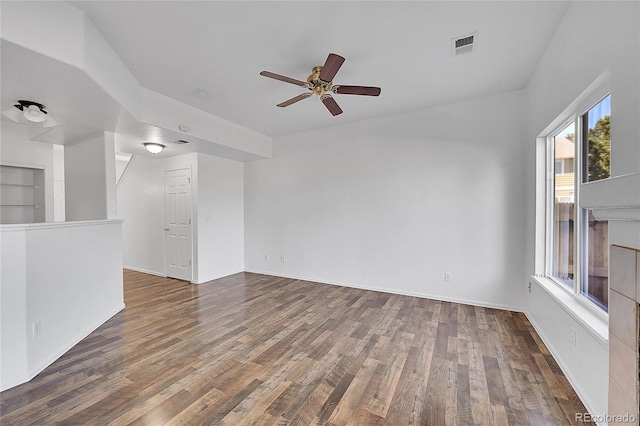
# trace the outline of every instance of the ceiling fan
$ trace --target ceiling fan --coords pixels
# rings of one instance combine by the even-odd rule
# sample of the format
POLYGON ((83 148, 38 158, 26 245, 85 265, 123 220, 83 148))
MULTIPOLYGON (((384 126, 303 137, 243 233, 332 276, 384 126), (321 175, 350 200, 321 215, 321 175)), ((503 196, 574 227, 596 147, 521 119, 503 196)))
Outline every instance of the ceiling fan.
POLYGON ((379 96, 381 92, 381 88, 377 87, 345 85, 334 85, 332 81, 345 60, 345 58, 334 53, 330 53, 327 58, 323 66, 315 66, 306 81, 302 81, 267 71, 260 72, 260 75, 302 87, 310 90, 310 92, 301 94, 277 105, 279 107, 286 107, 309 97, 314 94, 318 95, 323 103, 333 116, 339 115, 343 112, 330 93, 339 94, 374 96, 379 96))

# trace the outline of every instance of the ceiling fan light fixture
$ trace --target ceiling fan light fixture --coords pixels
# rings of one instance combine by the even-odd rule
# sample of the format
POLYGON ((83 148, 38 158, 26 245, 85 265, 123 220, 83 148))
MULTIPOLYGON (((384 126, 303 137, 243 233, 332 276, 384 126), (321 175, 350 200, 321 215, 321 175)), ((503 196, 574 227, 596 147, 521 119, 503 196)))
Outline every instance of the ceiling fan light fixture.
POLYGON ((147 150, 148 151, 154 155, 161 152, 165 147, 164 145, 157 143, 148 142, 143 144, 147 150))
POLYGON ((259 75, 299 86, 311 91, 297 96, 277 105, 277 107, 286 107, 305 99, 314 94, 318 97, 333 116, 337 116, 343 112, 335 100, 329 93, 340 94, 374 96, 379 96, 381 92, 380 87, 335 85, 333 83, 333 79, 341 67, 346 58, 331 52, 327 58, 323 66, 316 66, 312 68, 312 73, 307 78, 307 82, 266 71, 261 71, 259 75))
POLYGON ((47 118, 46 113, 36 105, 29 105, 28 107, 24 108, 23 113, 24 117, 28 120, 32 122, 39 123, 44 122, 47 118))
POLYGON ((27 120, 26 124, 33 123, 38 123, 42 124, 42 127, 48 128, 53 127, 59 124, 59 122, 51 117, 47 112, 44 105, 36 102, 25 100, 17 100, 18 103, 13 105, 13 107, 2 111, 2 114, 16 122, 25 124, 23 120, 27 120))

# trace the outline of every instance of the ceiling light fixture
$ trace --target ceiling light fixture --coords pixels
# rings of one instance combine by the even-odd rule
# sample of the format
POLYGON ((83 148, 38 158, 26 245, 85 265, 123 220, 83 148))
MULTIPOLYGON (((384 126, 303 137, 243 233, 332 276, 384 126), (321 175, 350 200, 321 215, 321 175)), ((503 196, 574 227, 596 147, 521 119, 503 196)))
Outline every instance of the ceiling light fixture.
POLYGON ((148 142, 143 144, 148 151, 154 155, 161 152, 165 147, 164 145, 157 143, 148 142))
POLYGON ((47 119, 46 114, 41 110, 39 106, 34 105, 30 105, 23 109, 23 114, 26 119, 30 121, 38 123, 43 122, 47 119))
POLYGON ((52 118, 45 109, 44 105, 36 102, 24 100, 18 100, 18 104, 13 105, 11 108, 2 111, 2 114, 16 122, 20 122, 22 117, 32 123, 42 123, 42 127, 53 127, 59 124, 59 122, 52 118))

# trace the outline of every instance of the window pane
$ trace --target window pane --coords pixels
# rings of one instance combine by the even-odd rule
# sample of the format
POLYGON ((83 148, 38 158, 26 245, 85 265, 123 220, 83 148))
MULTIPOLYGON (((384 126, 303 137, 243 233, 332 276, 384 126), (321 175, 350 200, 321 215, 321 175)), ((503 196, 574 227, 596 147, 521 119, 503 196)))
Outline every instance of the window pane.
POLYGON ((608 312, 608 221, 599 221, 594 218, 591 210, 585 210, 585 228, 584 249, 583 259, 585 259, 585 264, 582 283, 582 294, 597 305, 608 312))
POLYGON ((574 168, 575 147, 574 140, 575 131, 574 124, 571 124, 554 137, 554 202, 552 232, 553 257, 552 262, 552 276, 573 288, 574 270, 574 205, 575 177, 573 172, 574 168))
POLYGON ((611 113, 610 96, 608 96, 597 104, 585 114, 587 130, 586 151, 588 154, 586 160, 586 175, 584 179, 585 182, 594 181, 610 177, 610 149, 611 145, 610 136, 610 119, 611 113))

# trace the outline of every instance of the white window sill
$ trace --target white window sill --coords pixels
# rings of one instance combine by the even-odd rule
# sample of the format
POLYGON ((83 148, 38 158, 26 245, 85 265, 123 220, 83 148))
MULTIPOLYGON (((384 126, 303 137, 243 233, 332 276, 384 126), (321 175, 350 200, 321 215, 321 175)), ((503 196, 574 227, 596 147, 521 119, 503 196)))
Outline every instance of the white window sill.
POLYGON ((608 320, 599 315, 586 306, 572 294, 559 287, 559 285, 545 277, 532 275, 531 280, 536 283, 551 296, 557 302, 559 306, 578 322, 583 325, 584 329, 590 333, 595 338, 604 346, 608 348, 609 332, 608 320))

